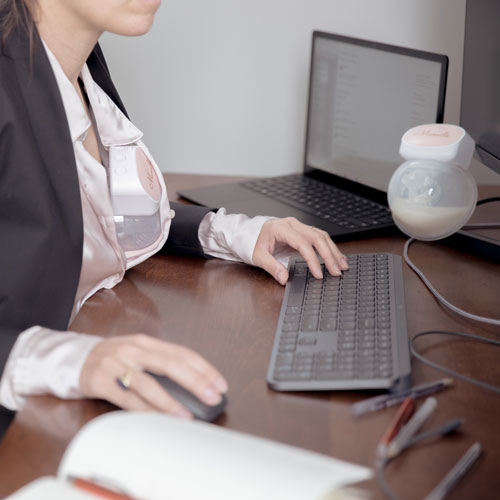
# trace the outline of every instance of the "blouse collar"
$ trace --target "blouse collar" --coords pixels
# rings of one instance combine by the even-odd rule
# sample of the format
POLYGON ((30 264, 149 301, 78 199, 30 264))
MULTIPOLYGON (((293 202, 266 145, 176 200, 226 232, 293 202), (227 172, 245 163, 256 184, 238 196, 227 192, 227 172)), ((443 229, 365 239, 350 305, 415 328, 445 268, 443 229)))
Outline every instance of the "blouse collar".
MULTIPOLYGON (((123 113, 93 79, 86 63, 80 74, 94 115, 98 133, 101 141, 105 147, 132 144, 138 141, 144 134, 131 123, 123 113)), ((58 60, 45 43, 43 42, 49 60, 57 82, 67 117, 71 138, 73 143, 79 140, 83 141, 91 122, 77 92, 65 74, 58 60)))

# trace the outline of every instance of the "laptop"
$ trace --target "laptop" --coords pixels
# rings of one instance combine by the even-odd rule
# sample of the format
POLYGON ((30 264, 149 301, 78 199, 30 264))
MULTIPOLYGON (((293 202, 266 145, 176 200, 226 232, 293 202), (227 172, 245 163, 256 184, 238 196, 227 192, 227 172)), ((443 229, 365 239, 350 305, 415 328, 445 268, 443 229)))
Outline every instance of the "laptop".
POLYGON ((387 187, 393 172, 403 161, 398 152, 402 134, 413 126, 428 123, 439 123, 443 120, 448 58, 442 55, 323 32, 315 31, 312 36, 308 105, 303 172, 299 174, 250 180, 245 182, 217 185, 178 191, 179 195, 192 202, 211 207, 225 207, 229 213, 244 213, 250 216, 263 215, 282 217, 293 216, 305 223, 325 230, 337 240, 353 239, 393 231, 395 227, 387 203, 387 187))

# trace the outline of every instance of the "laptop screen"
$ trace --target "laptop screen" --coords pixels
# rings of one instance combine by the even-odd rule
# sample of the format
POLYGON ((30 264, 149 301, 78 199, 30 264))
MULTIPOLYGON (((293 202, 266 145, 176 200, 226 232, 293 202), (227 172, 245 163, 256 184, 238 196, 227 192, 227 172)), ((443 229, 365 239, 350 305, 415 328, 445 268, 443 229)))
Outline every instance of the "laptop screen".
POLYGON ((314 32, 313 37, 305 160, 306 170, 311 168, 339 176, 385 192, 392 174, 403 161, 398 152, 402 134, 414 125, 442 122, 447 70, 447 57, 435 54, 319 32, 314 32))

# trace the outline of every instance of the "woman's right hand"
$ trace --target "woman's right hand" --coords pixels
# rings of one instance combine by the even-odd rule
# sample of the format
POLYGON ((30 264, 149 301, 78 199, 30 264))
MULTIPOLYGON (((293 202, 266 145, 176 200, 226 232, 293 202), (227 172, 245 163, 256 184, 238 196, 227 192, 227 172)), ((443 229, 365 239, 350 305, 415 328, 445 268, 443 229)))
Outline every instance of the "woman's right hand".
POLYGON ((104 399, 124 409, 142 411, 158 411, 192 419, 192 414, 176 400, 152 377, 144 372, 144 370, 169 377, 193 393, 201 400, 211 406, 221 401, 221 395, 227 391, 227 383, 222 375, 200 355, 190 349, 183 346, 166 342, 144 334, 135 334, 105 339, 98 343, 89 354, 83 366, 80 377, 80 388, 85 397, 104 399), (130 375, 128 388, 121 387, 117 381, 125 375, 130 375))

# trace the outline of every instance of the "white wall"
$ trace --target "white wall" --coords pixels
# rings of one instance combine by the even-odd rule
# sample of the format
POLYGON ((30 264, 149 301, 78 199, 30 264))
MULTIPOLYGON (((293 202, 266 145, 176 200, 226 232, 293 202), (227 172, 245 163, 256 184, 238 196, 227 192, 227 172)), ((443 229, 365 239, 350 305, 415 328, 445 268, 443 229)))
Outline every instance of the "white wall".
MULTIPOLYGON (((465 11, 465 0, 164 0, 150 33, 140 38, 125 38, 105 34, 102 43, 116 85, 135 124, 144 131, 146 141, 162 170, 173 172, 246 175, 278 175, 301 171, 302 165, 311 30, 316 29, 446 54, 450 59, 445 121, 458 123, 465 11)), ((473 172, 479 182, 498 182, 498 177, 480 164, 473 172)))

